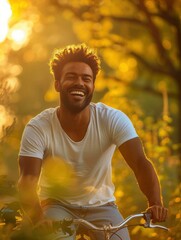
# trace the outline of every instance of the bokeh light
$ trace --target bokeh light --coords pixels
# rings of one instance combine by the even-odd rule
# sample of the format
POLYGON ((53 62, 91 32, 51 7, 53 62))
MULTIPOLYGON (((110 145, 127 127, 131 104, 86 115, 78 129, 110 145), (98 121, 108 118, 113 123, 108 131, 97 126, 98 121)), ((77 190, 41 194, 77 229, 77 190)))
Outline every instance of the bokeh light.
POLYGON ((24 42, 26 38, 26 34, 25 31, 24 31, 21 29, 14 29, 11 34, 11 36, 14 41, 18 43, 24 42))
POLYGON ((14 50, 18 50, 23 46, 24 46, 28 43, 29 37, 31 33, 32 29, 32 23, 29 21, 22 21, 20 22, 19 22, 12 27, 11 30, 8 35, 8 38, 13 41, 12 43, 12 47, 14 50))
POLYGON ((1 4, 0 11, 0 42, 3 42, 5 39, 8 33, 8 26, 9 20, 12 14, 11 6, 10 5, 8 1, 6 0, 0 0, 0 6, 1 4))

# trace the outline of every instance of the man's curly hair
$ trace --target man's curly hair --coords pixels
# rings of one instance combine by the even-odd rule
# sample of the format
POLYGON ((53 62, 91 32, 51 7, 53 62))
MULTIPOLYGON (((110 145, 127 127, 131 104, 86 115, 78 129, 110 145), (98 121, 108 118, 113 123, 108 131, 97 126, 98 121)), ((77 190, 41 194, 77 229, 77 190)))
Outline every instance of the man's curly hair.
POLYGON ((55 80, 59 80, 61 76, 62 70, 65 65, 66 64, 70 62, 83 62, 89 65, 93 72, 93 80, 95 81, 97 75, 100 69, 100 60, 95 51, 87 46, 83 43, 84 44, 76 45, 70 45, 62 49, 56 49, 51 59, 50 60, 50 71, 53 75, 55 80))

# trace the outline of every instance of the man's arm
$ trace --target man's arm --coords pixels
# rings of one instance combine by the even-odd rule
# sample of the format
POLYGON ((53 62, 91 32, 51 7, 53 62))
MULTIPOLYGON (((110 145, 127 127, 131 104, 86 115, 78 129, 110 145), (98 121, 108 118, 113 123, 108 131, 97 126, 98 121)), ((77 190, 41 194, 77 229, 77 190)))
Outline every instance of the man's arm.
POLYGON ((21 204, 23 209, 28 216, 32 223, 35 224, 43 219, 43 214, 37 193, 38 182, 41 170, 42 160, 37 158, 20 156, 19 161, 20 175, 18 183, 18 186, 20 201, 21 204))
POLYGON ((160 188, 160 184, 155 170, 152 164, 147 158, 144 152, 142 144, 139 138, 134 138, 122 144, 119 148, 119 150, 127 163, 133 171, 135 175, 141 190, 144 194, 148 200, 149 206, 148 211, 152 212, 152 217, 154 222, 157 221, 162 222, 160 221, 165 221, 167 213, 167 210, 163 205, 162 197, 160 188))

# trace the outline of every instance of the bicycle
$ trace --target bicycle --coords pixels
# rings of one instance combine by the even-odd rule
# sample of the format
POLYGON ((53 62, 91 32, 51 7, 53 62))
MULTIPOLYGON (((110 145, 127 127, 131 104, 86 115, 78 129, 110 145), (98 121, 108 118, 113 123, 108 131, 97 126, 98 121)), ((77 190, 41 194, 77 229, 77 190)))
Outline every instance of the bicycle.
MULTIPOLYGON (((159 228, 163 230, 169 231, 170 230, 166 227, 161 225, 153 224, 152 223, 151 218, 151 214, 147 212, 143 212, 143 213, 134 214, 129 216, 119 224, 115 226, 109 225, 105 225, 101 227, 97 227, 97 226, 83 219, 79 219, 73 218, 75 219, 65 219, 58 221, 54 221, 53 223, 53 227, 56 232, 60 231, 64 233, 64 236, 60 238, 54 239, 51 240, 67 239, 65 238, 73 234, 73 230, 71 228, 72 224, 76 226, 76 230, 79 226, 83 226, 87 229, 93 231, 100 231, 104 232, 105 238, 105 240, 111 240, 111 237, 119 230, 126 227, 133 226, 140 226, 146 228, 159 228), (134 219, 144 219, 144 223, 137 223, 133 225, 127 225, 129 222, 134 219)), ((0 211, 0 217, 5 226, 9 225, 14 227, 11 227, 11 230, 17 231, 19 230, 17 227, 20 223, 22 221, 20 212, 18 210, 16 211, 13 210, 8 208, 2 208, 0 211)), ((77 235, 77 240, 80 239, 90 239, 92 238, 87 238, 88 236, 87 235, 83 236, 77 235)), ((26 238, 34 240, 36 238, 34 237, 32 238, 26 238)), ((36 239, 42 239, 41 237, 36 239)), ((16 239, 14 238, 9 238, 12 239, 16 239)), ((20 238, 16 238, 19 240, 20 238)), ((22 239, 24 240, 26 239, 21 238, 22 239)), ((120 240, 124 240, 122 239, 120 238, 120 240)))

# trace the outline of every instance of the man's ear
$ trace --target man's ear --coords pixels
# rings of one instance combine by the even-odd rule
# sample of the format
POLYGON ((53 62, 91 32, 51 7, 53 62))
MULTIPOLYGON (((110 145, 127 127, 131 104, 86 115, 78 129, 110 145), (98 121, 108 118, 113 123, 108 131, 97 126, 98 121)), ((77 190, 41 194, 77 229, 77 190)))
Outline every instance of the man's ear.
POLYGON ((60 81, 56 80, 55 81, 54 83, 55 89, 57 92, 60 92, 60 81))

